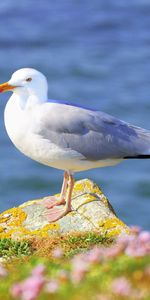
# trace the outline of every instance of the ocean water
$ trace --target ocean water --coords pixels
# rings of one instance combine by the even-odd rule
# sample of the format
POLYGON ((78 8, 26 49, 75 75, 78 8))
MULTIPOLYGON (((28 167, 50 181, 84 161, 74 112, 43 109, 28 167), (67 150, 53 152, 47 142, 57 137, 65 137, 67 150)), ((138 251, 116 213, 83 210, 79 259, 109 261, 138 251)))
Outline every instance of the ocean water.
MULTIPOLYGON (((52 1, 46 0, 28 0, 24 1, 16 0, 0 0, 0 83, 8 80, 12 72, 23 67, 33 67, 41 71, 47 76, 49 85, 49 98, 66 100, 104 111, 124 120, 145 128, 150 129, 150 1, 146 0, 127 1, 123 0, 85 0, 52 1)), ((0 212, 28 200, 59 192, 63 175, 61 171, 43 166, 23 156, 12 144, 7 135, 4 127, 3 114, 5 104, 10 94, 0 94, 0 212)), ((89 177, 99 184, 110 201, 120 218, 129 224, 138 224, 144 228, 150 229, 150 160, 130 160, 113 167, 102 168, 76 174, 76 179, 89 177)))

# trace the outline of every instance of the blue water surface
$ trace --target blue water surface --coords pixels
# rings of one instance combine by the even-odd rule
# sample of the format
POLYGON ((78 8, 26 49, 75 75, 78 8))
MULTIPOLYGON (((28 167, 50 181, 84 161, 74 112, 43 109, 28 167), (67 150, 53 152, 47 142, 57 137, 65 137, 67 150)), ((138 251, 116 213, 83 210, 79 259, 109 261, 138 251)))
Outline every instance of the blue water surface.
MULTIPOLYGON (((72 102, 81 105, 104 111, 126 121, 145 128, 150 129, 150 1, 146 0, 121 0, 93 0, 76 0, 57 0, 53 1, 45 0, 12 0, 0 0, 0 83, 8 80, 12 72, 23 67, 33 67, 41 71, 47 76, 49 85, 49 98, 72 102)), ((61 171, 43 166, 25 157, 13 146, 6 133, 3 120, 3 113, 6 101, 11 95, 7 93, 0 96, 0 207, 1 211, 30 199, 39 198, 45 195, 56 193, 60 190, 62 175, 61 171)), ((97 169, 77 174, 76 179, 89 177, 98 183, 110 200, 120 218, 129 224, 138 224, 150 230, 150 161, 130 160, 114 167, 97 169)))

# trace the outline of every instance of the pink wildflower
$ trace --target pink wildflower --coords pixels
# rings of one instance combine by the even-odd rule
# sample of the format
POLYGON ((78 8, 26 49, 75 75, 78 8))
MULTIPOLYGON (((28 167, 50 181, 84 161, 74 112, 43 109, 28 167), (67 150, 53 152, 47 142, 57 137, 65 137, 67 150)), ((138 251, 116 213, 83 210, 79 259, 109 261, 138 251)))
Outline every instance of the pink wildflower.
POLYGON ((130 295, 131 295, 131 285, 129 281, 124 277, 119 277, 121 278, 117 278, 113 280, 112 285, 112 291, 113 293, 118 295, 121 296, 126 296, 126 297, 130 295))
POLYGON ((124 248, 130 243, 136 240, 134 239, 136 238, 135 235, 126 235, 124 236, 120 236, 117 240, 117 244, 123 247, 122 248, 122 249, 126 249, 124 248))
POLYGON ((22 299, 25 300, 36 299, 36 298, 39 294, 44 284, 44 280, 43 276, 31 276, 29 277, 25 280, 22 282, 22 299), (30 298, 29 296, 30 294, 30 298))
POLYGON ((46 284, 45 288, 47 292, 52 294, 56 293, 59 287, 58 281, 54 280, 49 280, 46 284))
POLYGON ((41 274, 41 276, 44 275, 45 269, 46 269, 44 265, 42 264, 37 265, 32 271, 31 274, 36 276, 40 276, 41 274))
POLYGON ((45 282, 43 277, 41 276, 31 276, 29 277, 23 281, 14 285, 11 290, 11 293, 14 298, 20 296, 21 299, 24 300, 36 300, 45 282))
POLYGON ((148 243, 149 242, 150 244, 150 233, 147 231, 142 231, 139 235, 138 240, 139 238, 139 242, 144 243, 148 243))
POLYGON ((109 248, 105 249, 105 256, 108 258, 115 258, 119 256, 122 252, 122 250, 123 250, 121 245, 117 244, 116 245, 109 248))
POLYGON ((7 271, 4 267, 4 266, 0 264, 0 277, 4 277, 7 276, 7 271))
POLYGON ((87 261, 91 263, 96 263, 100 262, 103 258, 104 254, 104 249, 102 248, 94 247, 94 248, 89 251, 88 250, 87 257, 87 261))
POLYGON ((53 257, 57 258, 61 258, 63 255, 63 250, 61 248, 57 248, 55 249, 54 249, 52 253, 53 257))
POLYGON ((84 255, 78 255, 73 258, 72 265, 72 272, 71 274, 72 282, 77 283, 78 283, 83 279, 85 274, 86 274, 88 270, 90 265, 86 258, 86 255, 82 254, 84 255))
POLYGON ((141 227, 137 226, 131 226, 130 229, 131 234, 138 235, 141 231, 141 227))
POLYGON ((22 291, 21 286, 21 284, 19 283, 14 284, 11 288, 11 292, 10 290, 12 296, 15 298, 20 296, 22 291))
POLYGON ((130 245, 126 248, 125 253, 126 254, 129 256, 134 257, 142 257, 146 255, 147 253, 146 254, 146 249, 142 246, 137 247, 139 246, 137 245, 138 246, 134 245, 130 245))

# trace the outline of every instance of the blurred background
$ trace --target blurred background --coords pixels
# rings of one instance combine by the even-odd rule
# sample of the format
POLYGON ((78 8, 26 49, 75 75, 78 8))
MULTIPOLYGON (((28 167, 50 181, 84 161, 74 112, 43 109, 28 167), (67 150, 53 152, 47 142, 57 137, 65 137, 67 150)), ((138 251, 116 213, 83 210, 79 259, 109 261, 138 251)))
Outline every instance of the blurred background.
MULTIPOLYGON (((102 110, 124 120, 145 128, 150 129, 150 0, 132 0, 128 1, 124 0, 57 0, 53 1, 47 0, 0 0, 0 82, 6 82, 15 70, 24 67, 33 67, 41 71, 47 76, 49 85, 49 98, 67 100, 71 102, 102 110)), ((61 171, 43 166, 25 157, 13 146, 6 133, 3 120, 3 113, 6 101, 11 94, 0 94, 0 211, 22 203, 27 200, 41 197, 59 192, 63 175, 61 171)), ((130 160, 114 167, 97 169, 77 174, 76 179, 88 177, 97 182, 108 197, 120 218, 129 224, 137 224, 150 230, 150 160, 130 160)))

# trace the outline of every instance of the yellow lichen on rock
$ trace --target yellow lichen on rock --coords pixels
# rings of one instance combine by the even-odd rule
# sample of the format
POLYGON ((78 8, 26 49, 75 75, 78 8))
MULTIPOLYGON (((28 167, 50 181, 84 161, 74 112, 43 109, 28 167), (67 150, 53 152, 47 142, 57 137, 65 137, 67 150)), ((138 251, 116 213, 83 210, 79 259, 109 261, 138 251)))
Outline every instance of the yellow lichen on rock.
POLYGON ((27 217, 26 214, 21 208, 17 207, 18 208, 14 207, 16 208, 12 208, 0 214, 0 223, 2 224, 4 223, 8 225, 9 226, 18 226, 22 225, 23 222, 26 218, 27 217))
POLYGON ((80 194, 86 190, 87 191, 88 189, 90 193, 101 195, 102 193, 102 192, 98 186, 91 181, 87 179, 83 180, 82 182, 80 181, 75 182, 73 193, 73 195, 80 194))
POLYGON ((21 227, 27 216, 26 214, 21 208, 17 207, 18 208, 13 208, 6 211, 0 214, 0 225, 1 223, 0 230, 0 238, 6 238, 11 237, 12 233, 17 230, 16 229, 16 228, 21 227))
POLYGON ((85 197, 85 202, 83 199, 83 201, 82 205, 87 204, 85 203, 89 203, 98 199, 97 198, 95 195, 87 194, 89 195, 83 195, 82 197, 84 200, 85 197))
POLYGON ((122 222, 122 221, 117 218, 110 218, 103 221, 104 222, 99 222, 99 226, 102 227, 104 227, 106 230, 109 229, 113 228, 119 225, 123 227, 124 226, 126 225, 122 222))
POLYGON ((105 219, 104 221, 98 223, 100 228, 104 231, 108 233, 106 234, 111 237, 119 235, 121 232, 123 228, 127 234, 129 233, 129 229, 128 228, 121 220, 116 217, 112 218, 105 219))
POLYGON ((24 227, 24 221, 26 220, 27 216, 27 214, 19 207, 17 208, 13 208, 6 211, 0 214, 0 225, 1 223, 0 230, 0 238, 5 238, 27 236, 35 235, 42 236, 48 236, 48 231, 51 230, 58 230, 60 226, 59 225, 58 223, 54 223, 48 224, 39 229, 35 230, 30 230, 24 227))
POLYGON ((121 234, 121 229, 117 228, 115 228, 113 229, 108 232, 107 233, 107 237, 112 237, 112 238, 117 236, 121 234))
POLYGON ((12 237, 13 239, 20 238, 18 239, 24 238, 24 236, 28 237, 28 238, 32 236, 47 237, 49 236, 49 230, 54 231, 59 229, 59 224, 55 223, 51 223, 49 224, 48 224, 39 229, 35 230, 29 230, 23 227, 21 228, 22 227, 17 228, 13 233, 12 231, 12 237))

